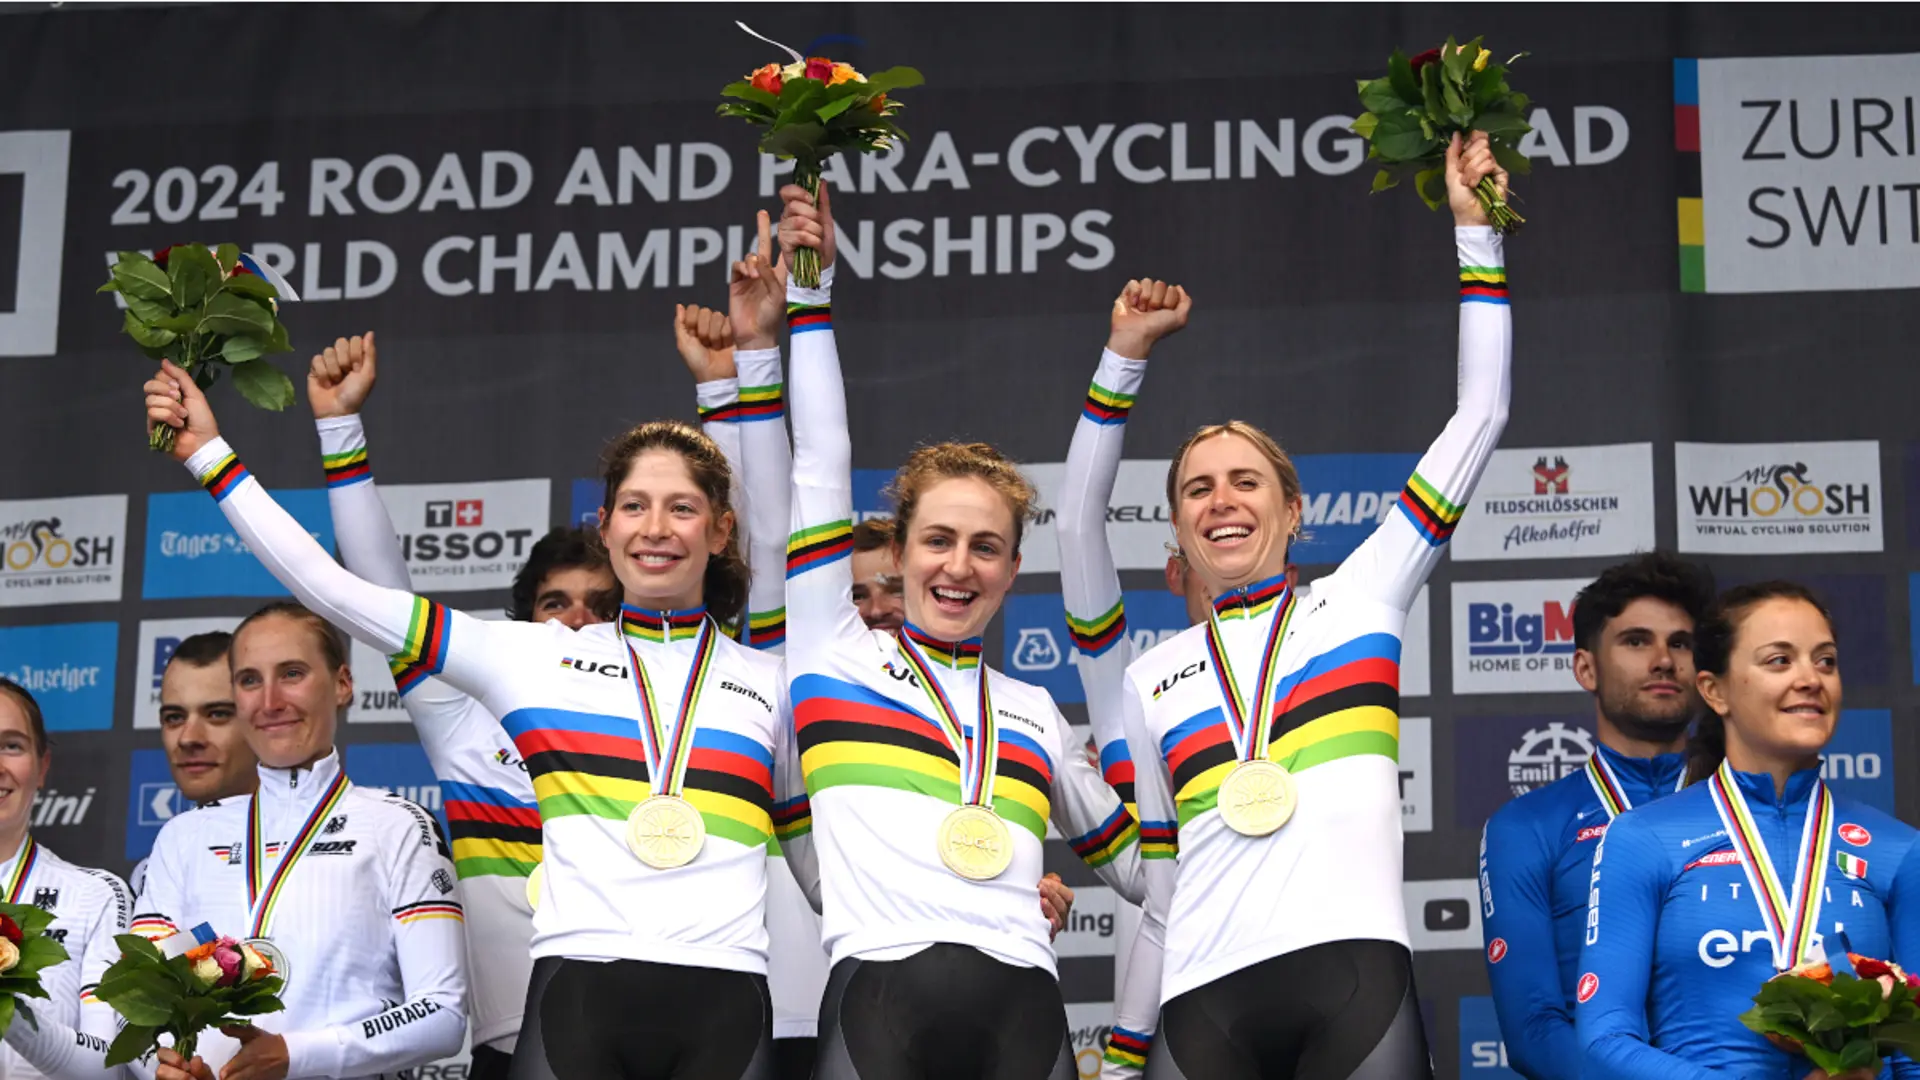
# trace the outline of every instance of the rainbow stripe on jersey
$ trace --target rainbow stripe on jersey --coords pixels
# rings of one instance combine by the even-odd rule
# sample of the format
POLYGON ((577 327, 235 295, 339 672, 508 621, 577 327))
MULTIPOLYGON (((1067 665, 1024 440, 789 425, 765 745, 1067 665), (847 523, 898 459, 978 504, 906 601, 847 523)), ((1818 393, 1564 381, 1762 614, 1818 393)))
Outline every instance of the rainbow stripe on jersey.
POLYGON ((620 623, 623 634, 636 640, 659 644, 685 639, 697 635, 707 616, 707 609, 703 606, 681 610, 661 611, 648 611, 623 603, 621 610, 620 623))
POLYGON ((201 473, 198 479, 204 488, 218 501, 222 501, 251 475, 234 453, 228 453, 207 470, 201 473))
POLYGON ((323 455, 323 468, 328 489, 351 486, 372 479, 366 446, 361 446, 336 453, 323 455))
POLYGON ((415 596, 414 608, 402 649, 389 657, 389 666, 399 692, 403 695, 442 671, 446 660, 451 621, 451 615, 446 606, 415 596))
POLYGON ((1122 393, 1103 387, 1095 381, 1090 386, 1083 409, 1082 417, 1101 426, 1124 424, 1138 395, 1122 393))
POLYGON ((851 520, 840 520, 802 529, 791 534, 787 549, 787 578, 791 580, 809 571, 850 556, 853 548, 851 520))
POLYGON ((1460 271, 1461 302, 1473 302, 1508 305, 1509 301, 1506 275, 1503 267, 1461 266, 1460 271))
POLYGON ((790 335, 832 329, 831 312, 831 304, 813 305, 794 303, 788 303, 787 308, 787 318, 790 335))
POLYGON ((1450 501, 1439 490, 1417 473, 1409 479, 1396 506, 1429 545, 1439 547, 1448 542, 1464 511, 1464 506, 1450 501))
POLYGON ((523 801, 503 789, 442 779, 440 786, 452 843, 452 852, 458 876, 462 879, 485 876, 528 877, 542 859, 542 835, 538 804, 523 801))
POLYGON ((1119 599, 1108 611, 1088 620, 1081 620, 1068 613, 1066 617, 1070 637, 1075 648, 1083 655, 1091 658, 1101 656, 1111 649, 1126 636, 1126 624, 1123 599, 1119 599))

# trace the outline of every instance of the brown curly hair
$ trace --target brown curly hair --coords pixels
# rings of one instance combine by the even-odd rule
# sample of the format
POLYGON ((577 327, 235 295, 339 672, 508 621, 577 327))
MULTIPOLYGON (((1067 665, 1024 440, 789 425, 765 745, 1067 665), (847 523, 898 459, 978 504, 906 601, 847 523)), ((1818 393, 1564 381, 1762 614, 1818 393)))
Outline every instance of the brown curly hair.
POLYGON ((963 477, 978 477, 1003 497, 1013 517, 1013 554, 1018 555, 1026 523, 1034 517, 1037 492, 1011 459, 989 444, 948 442, 920 447, 913 451, 884 492, 896 505, 893 545, 902 547, 920 498, 929 487, 942 480, 963 477))
MULTIPOLYGON (((650 450, 661 450, 678 455, 707 500, 716 522, 724 515, 731 514, 732 473, 721 449, 698 428, 678 420, 660 420, 641 423, 613 441, 603 454, 603 511, 611 515, 618 488, 625 480, 638 456, 650 450)), ((741 553, 738 529, 732 529, 722 552, 710 557, 703 581, 703 600, 710 614, 721 626, 737 626, 746 609, 750 576, 749 566, 741 553)))

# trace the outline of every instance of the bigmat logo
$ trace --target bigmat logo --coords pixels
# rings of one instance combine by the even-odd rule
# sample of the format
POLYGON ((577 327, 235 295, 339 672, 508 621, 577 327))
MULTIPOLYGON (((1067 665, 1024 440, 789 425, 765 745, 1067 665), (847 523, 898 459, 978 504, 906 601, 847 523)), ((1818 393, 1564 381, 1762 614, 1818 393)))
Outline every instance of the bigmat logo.
POLYGON ((54 731, 107 730, 113 726, 114 681, 117 657, 118 624, 108 622, 0 628, 0 675, 28 689, 43 709, 47 728, 54 731))
MULTIPOLYGON (((148 600, 196 597, 276 597, 288 595, 233 530, 218 505, 204 491, 149 494, 142 597, 148 600)), ((320 489, 275 490, 273 498, 327 550, 333 551, 333 534, 326 493, 320 489)))
POLYGON ((382 486, 380 494, 397 529, 414 588, 432 592, 468 591, 510 588, 514 574, 523 565, 534 543, 548 531, 550 481, 543 479, 474 483, 382 486))
POLYGON ((1655 544, 1652 447, 1649 442, 1623 445, 1496 450, 1454 535, 1451 546, 1453 557, 1461 561, 1480 560, 1615 556, 1652 548, 1655 544))
POLYGON ((1510 693, 1579 691, 1572 674, 1573 635, 1571 615, 1574 597, 1587 579, 1558 579, 1533 581, 1455 582, 1452 587, 1454 693, 1510 693))
POLYGON ((57 351, 70 139, 68 131, 0 131, 0 258, 11 264, 0 270, 0 279, 12 287, 0 297, 0 356, 51 356, 57 351))
POLYGON ((160 693, 164 671, 175 650, 188 637, 212 631, 231 631, 240 622, 240 616, 219 618, 142 620, 139 625, 136 655, 136 676, 131 682, 133 728, 138 729, 155 729, 159 728, 160 693))
POLYGON ((1879 447, 1876 441, 1763 444, 1675 444, 1678 547, 1683 552, 1739 554, 1875 551, 1883 550, 1883 507, 1879 447))
POLYGON ((70 498, 0 502, 0 607, 120 600, 122 596, 127 498, 124 494, 70 498))

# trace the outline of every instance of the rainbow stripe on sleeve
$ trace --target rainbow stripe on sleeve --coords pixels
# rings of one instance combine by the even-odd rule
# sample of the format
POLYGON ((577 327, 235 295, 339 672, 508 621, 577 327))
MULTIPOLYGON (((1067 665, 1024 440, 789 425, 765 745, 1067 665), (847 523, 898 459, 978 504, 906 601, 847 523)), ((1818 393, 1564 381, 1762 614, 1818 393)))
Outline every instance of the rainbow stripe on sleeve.
POLYGON ((1092 868, 1110 864, 1126 847, 1140 839, 1138 825, 1124 806, 1116 806, 1105 822, 1089 833, 1069 840, 1069 844, 1078 856, 1092 868))
POLYGON ((787 550, 787 576, 790 580, 804 573, 847 557, 852 553, 852 521, 842 520, 803 529, 791 534, 787 550))
POLYGON ((1108 611, 1089 620, 1076 619, 1070 611, 1066 616, 1069 634, 1076 649, 1089 658, 1103 655, 1123 639, 1126 633, 1126 623, 1124 611, 1124 599, 1119 599, 1108 611))
POLYGON ((1153 1038, 1153 1034, 1145 1034, 1114 1026, 1111 1032, 1104 1056, 1105 1063, 1123 1067, 1144 1068, 1153 1038))
POLYGON ((1176 822, 1170 821, 1141 820, 1139 824, 1140 854, 1143 859, 1176 859, 1178 854, 1178 836, 1176 822))
POLYGON ((1502 305, 1510 304, 1504 267, 1461 266, 1460 271, 1461 302, 1475 302, 1502 305))
POLYGON ((367 450, 364 445, 337 453, 323 455, 323 467, 328 489, 345 487, 370 480, 371 474, 367 450))
POLYGON ((701 424, 716 423, 729 423, 741 421, 742 406, 737 399, 713 406, 697 406, 698 418, 701 424))
POLYGON ((740 388, 739 397, 740 420, 750 422, 782 419, 785 415, 784 400, 784 384, 776 383, 765 386, 744 386, 740 388))
POLYGON ((399 691, 403 696, 425 680, 439 674, 444 667, 450 631, 451 615, 445 606, 417 596, 403 649, 389 657, 389 665, 399 691))
POLYGON ((251 475, 234 453, 229 453, 199 476, 200 483, 218 501, 222 501, 251 475))
POLYGON ((787 318, 790 335, 832 329, 831 305, 813 305, 789 303, 787 309, 787 318))
POLYGON ((1448 542, 1464 511, 1464 506, 1451 502, 1416 472, 1409 480, 1397 504, 1399 510, 1403 513, 1429 545, 1439 547, 1448 542))
POLYGON ((749 613, 748 621, 749 627, 748 643, 754 648, 763 650, 783 646, 786 639, 786 609, 782 607, 768 612, 749 613))
POLYGON ((1119 393, 1101 386, 1095 381, 1090 386, 1083 409, 1083 418, 1100 425, 1111 425, 1124 424, 1138 396, 1119 393))
POLYGON ((810 801, 805 793, 773 805, 772 816, 776 838, 781 843, 789 842, 811 832, 812 824, 810 801))

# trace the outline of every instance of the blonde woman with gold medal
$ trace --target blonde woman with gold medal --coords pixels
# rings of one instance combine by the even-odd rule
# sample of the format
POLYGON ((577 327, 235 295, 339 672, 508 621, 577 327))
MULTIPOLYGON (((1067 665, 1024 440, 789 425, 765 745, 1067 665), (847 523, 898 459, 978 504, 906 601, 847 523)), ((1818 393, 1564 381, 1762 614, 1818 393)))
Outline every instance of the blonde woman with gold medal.
POLYGON ((1126 670, 1120 707, 1135 779, 1150 894, 1127 977, 1161 971, 1159 1027, 1145 1056, 1150 1080, 1404 1080, 1432 1075, 1415 997, 1402 894, 1402 840, 1397 758, 1400 640, 1408 609, 1437 560, 1504 427, 1508 402, 1511 328, 1500 241, 1481 215, 1471 189, 1485 175, 1504 181, 1481 135, 1450 149, 1447 173, 1461 283, 1457 408, 1450 422, 1420 462, 1390 517, 1332 573, 1296 590, 1287 580, 1288 549, 1300 526, 1303 494, 1292 463, 1271 436, 1239 420, 1201 428, 1175 453, 1166 486, 1181 557, 1214 603, 1209 619, 1149 651, 1126 670))
POLYGON ((788 187, 781 247, 819 247, 826 270, 819 290, 789 289, 794 527, 787 560, 788 675, 810 804, 784 820, 781 829, 810 827, 819 861, 824 934, 833 964, 821 1012, 818 1080, 901 1080, 953 1076, 998 1080, 1071 1080, 1075 1073, 1048 926, 1035 901, 1049 819, 1122 891, 1137 892, 1137 829, 1045 692, 982 665, 979 636, 1012 585, 1034 492, 1011 462, 987 445, 946 443, 921 448, 901 468, 894 484, 906 625, 896 632, 867 628, 852 600, 851 445, 831 311, 833 228, 825 189, 817 207, 796 187, 788 187))

